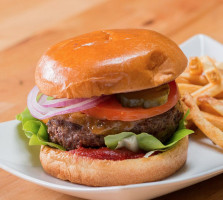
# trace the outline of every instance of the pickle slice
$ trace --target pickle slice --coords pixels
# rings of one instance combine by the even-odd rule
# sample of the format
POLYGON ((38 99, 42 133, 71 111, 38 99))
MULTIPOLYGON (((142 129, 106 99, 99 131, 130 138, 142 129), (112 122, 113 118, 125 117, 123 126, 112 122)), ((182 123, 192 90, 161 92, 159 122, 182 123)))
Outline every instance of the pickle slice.
POLYGON ((125 93, 116 94, 117 98, 124 108, 125 107, 138 107, 149 108, 159 106, 164 104, 168 101, 169 89, 169 85, 167 84, 163 84, 165 85, 158 86, 158 87, 140 91, 125 93))

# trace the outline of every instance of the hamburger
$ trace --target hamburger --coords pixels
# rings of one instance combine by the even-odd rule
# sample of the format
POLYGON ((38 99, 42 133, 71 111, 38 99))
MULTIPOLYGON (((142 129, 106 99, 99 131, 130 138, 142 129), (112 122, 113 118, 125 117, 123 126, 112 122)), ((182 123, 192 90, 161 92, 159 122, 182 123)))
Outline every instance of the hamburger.
POLYGON ((188 136, 192 131, 185 128, 185 118, 180 101, 180 97, 175 80, 184 70, 187 65, 187 59, 178 46, 168 38, 154 31, 139 29, 119 29, 97 31, 78 36, 61 42, 48 49, 41 58, 36 68, 35 75, 36 85, 28 95, 27 108, 17 116, 18 120, 22 121, 23 129, 29 140, 29 145, 41 145, 40 158, 43 169, 49 174, 58 178, 80 184, 92 186, 107 186, 133 184, 161 180, 171 175, 183 166, 187 158, 188 136))

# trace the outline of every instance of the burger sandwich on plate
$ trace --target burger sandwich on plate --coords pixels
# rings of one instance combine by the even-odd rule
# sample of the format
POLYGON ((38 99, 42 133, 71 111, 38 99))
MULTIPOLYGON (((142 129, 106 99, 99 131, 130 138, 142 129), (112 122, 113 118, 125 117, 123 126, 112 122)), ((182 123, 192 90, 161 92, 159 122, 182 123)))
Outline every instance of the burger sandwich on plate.
POLYGON ((154 31, 139 29, 119 29, 97 31, 78 36, 61 42, 49 48, 41 58, 36 68, 35 75, 36 85, 28 95, 27 108, 16 117, 22 122, 24 132, 29 139, 29 145, 41 145, 40 158, 43 169, 49 174, 58 178, 80 184, 92 186, 108 186, 132 184, 161 180, 171 175, 183 166, 187 157, 188 137, 193 131, 185 128, 185 116, 181 106, 179 93, 175 80, 184 70, 187 65, 187 59, 178 46, 168 38, 154 31))

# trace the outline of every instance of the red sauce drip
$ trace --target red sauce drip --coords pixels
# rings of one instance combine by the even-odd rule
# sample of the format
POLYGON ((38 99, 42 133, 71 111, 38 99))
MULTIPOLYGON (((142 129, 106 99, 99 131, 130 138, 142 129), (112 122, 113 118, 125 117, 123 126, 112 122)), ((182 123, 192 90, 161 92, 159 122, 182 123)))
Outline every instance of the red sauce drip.
POLYGON ((112 160, 116 161, 119 160, 132 159, 141 158, 146 154, 142 152, 139 152, 135 153, 131 151, 126 149, 122 149, 114 150, 104 147, 97 149, 87 148, 79 147, 78 149, 72 150, 69 152, 77 154, 79 156, 83 156, 92 158, 96 159, 105 160, 112 160))

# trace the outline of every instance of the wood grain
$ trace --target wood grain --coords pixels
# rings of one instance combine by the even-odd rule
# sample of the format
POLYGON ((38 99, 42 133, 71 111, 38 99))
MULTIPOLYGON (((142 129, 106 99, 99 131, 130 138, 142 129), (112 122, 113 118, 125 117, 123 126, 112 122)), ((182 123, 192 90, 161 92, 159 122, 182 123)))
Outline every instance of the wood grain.
MULTIPOLYGON (((35 34, 40 30, 44 30, 73 15, 76 15, 97 4, 105 0, 82 0, 80 5, 80 0, 66 0, 66 2, 59 0, 49 0, 45 1, 35 2, 28 7, 25 6, 22 11, 14 10, 13 14, 1 20, 0 32, 1 32, 3 37, 1 37, 0 44, 1 42, 0 50, 8 47, 20 41, 25 40, 35 34)), ((26 5, 26 0, 23 2, 18 1, 16 5, 26 5)), ((11 7, 16 8, 13 1, 11 7)))
MULTIPOLYGON (((14 119, 15 115, 24 109, 26 105, 27 94, 34 85, 34 74, 35 66, 42 53, 52 44, 64 39, 80 34, 98 29, 119 28, 146 28, 158 31, 170 37, 178 43, 182 42, 194 34, 203 33, 209 35, 217 40, 223 42, 223 0, 160 0, 158 1, 150 0, 67 0, 1 0, 0 5, 0 67, 1 71, 0 76, 0 122, 14 119)), ((54 199, 79 199, 49 190, 17 178, 0 169, 0 199, 37 199, 41 198, 54 199)), ((223 190, 221 186, 223 176, 221 175, 214 178, 183 190, 159 198, 156 200, 173 199, 213 199, 211 200, 223 199, 223 190)))

